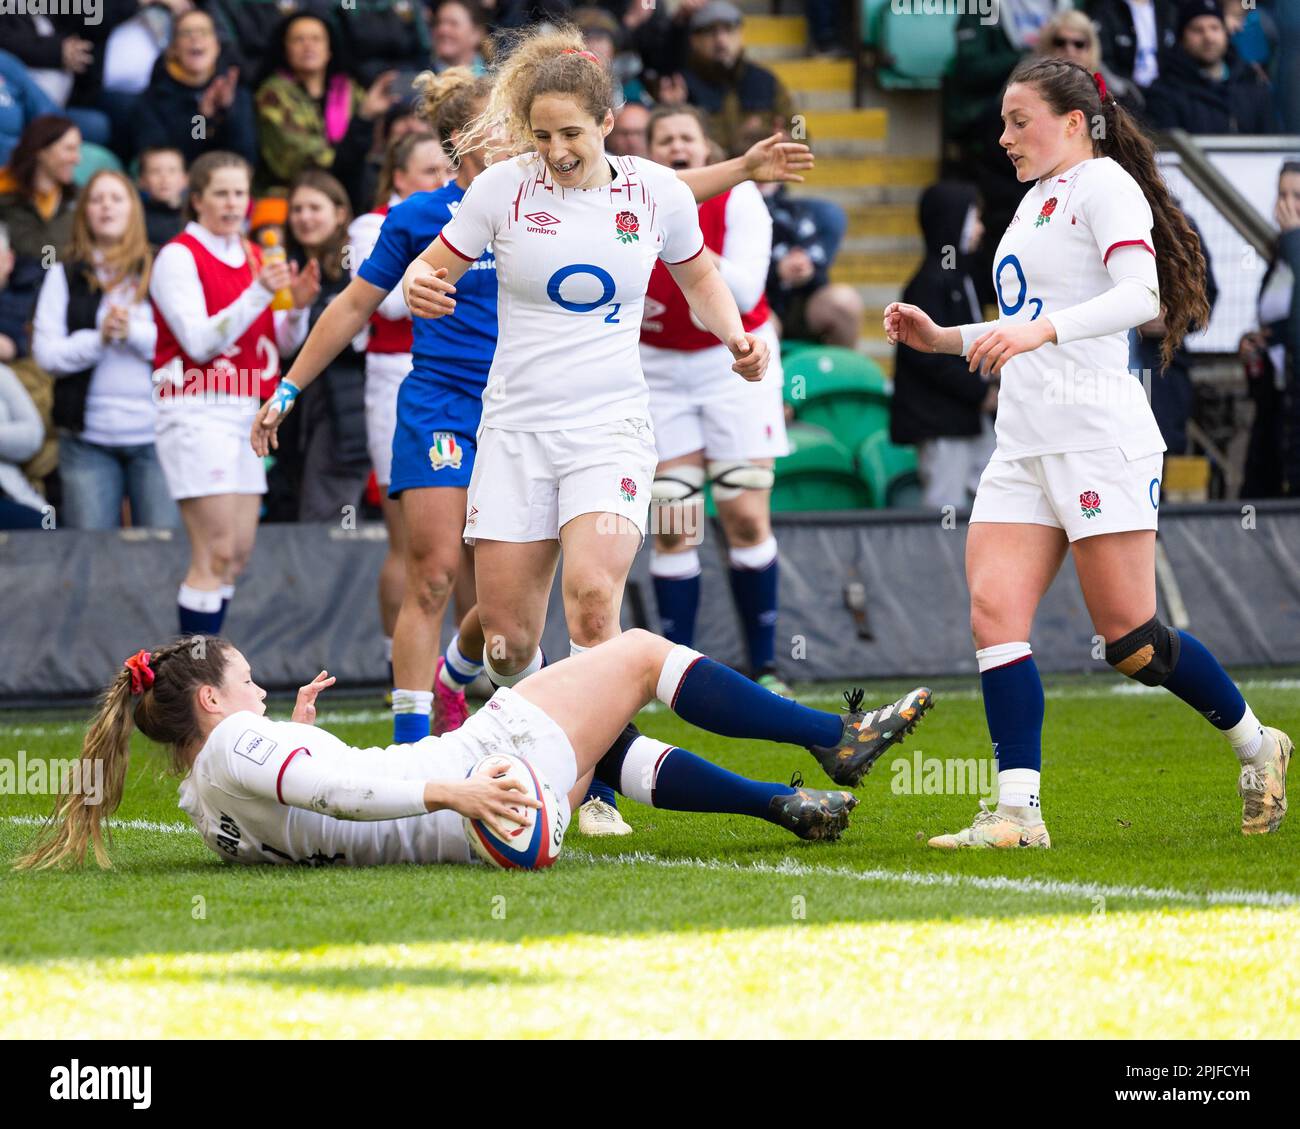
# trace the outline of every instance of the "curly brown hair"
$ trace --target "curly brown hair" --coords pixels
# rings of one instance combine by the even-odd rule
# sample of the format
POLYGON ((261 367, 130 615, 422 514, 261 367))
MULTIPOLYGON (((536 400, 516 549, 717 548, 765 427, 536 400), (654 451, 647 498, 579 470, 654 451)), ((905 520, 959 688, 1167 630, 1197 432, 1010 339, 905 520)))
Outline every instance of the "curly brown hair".
POLYGON ((1149 203, 1153 218, 1153 237, 1163 318, 1167 331, 1161 346, 1162 368, 1167 368, 1188 333, 1209 323, 1210 311, 1206 293, 1206 264, 1199 239, 1169 191, 1155 163, 1155 146, 1132 115, 1108 93, 1104 102, 1092 74, 1080 65, 1058 59, 1031 59, 1019 64, 1006 84, 1032 86, 1058 117, 1078 109, 1090 125, 1095 156, 1112 158, 1136 180, 1149 203))

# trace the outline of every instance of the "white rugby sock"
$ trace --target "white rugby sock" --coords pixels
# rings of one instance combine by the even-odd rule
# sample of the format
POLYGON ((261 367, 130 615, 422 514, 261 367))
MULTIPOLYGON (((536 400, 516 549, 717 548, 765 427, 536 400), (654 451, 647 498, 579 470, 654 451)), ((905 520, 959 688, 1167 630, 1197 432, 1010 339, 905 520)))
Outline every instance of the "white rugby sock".
POLYGON ((664 757, 675 747, 643 735, 637 737, 629 746, 621 766, 619 791, 622 795, 653 807, 653 793, 658 768, 664 757))
POLYGON ((543 664, 543 657, 540 646, 533 658, 526 667, 516 673, 510 674, 499 672, 493 665, 487 651, 484 655, 484 665, 490 679, 496 687, 512 687, 525 678, 541 669, 543 664))
POLYGON ((570 657, 574 657, 581 654, 585 653, 592 648, 580 645, 570 639, 570 657))
POLYGON ((1263 728, 1248 704, 1243 717, 1236 725, 1224 731, 1240 763, 1244 765, 1254 763, 1265 746, 1263 728))
POLYGON ((450 642, 443 657, 445 661, 439 671, 439 679, 442 685, 454 691, 464 690, 465 686, 474 681, 484 669, 483 663, 468 659, 460 648, 460 637, 458 633, 450 642))
POLYGON ((428 716, 432 713, 433 691, 401 689, 392 690, 392 714, 415 714, 428 716))
POLYGON ((1018 768, 998 772, 998 812, 1009 815, 1027 825, 1035 825, 1042 822, 1041 808, 1039 794, 1041 773, 1037 770, 1018 768))

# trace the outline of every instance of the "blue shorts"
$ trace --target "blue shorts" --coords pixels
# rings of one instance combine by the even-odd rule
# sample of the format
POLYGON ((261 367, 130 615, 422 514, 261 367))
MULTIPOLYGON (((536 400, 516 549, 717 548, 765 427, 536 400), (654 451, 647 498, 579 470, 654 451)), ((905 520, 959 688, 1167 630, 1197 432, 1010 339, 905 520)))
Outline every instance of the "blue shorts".
POLYGON ((468 488, 477 447, 476 438, 482 412, 481 392, 421 380, 412 374, 403 381, 398 392, 389 496, 394 498, 407 489, 427 487, 468 488))

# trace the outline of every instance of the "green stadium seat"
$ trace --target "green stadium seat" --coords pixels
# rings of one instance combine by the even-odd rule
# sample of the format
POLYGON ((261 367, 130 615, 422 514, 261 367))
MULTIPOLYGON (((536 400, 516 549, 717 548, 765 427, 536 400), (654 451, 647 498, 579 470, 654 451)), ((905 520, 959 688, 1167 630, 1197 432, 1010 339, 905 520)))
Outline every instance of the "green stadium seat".
POLYGON ((868 437, 857 447, 857 461, 860 478, 869 493, 872 508, 902 508, 920 506, 922 497, 915 447, 894 445, 889 439, 888 432, 884 431, 868 437))
POLYGON ((108 148, 84 141, 81 146, 81 159, 74 172, 74 182, 79 188, 84 186, 96 172, 106 169, 119 172, 123 171, 121 162, 108 148))
POLYGON ((954 10, 950 15, 941 10, 932 14, 920 14, 921 0, 914 0, 915 11, 894 12, 889 6, 880 11, 877 43, 881 54, 881 63, 876 75, 877 83, 885 90, 904 89, 937 90, 955 54, 958 16, 954 10))
POLYGON ((795 422, 788 429, 791 451, 789 455, 776 460, 776 479, 772 495, 772 510, 778 512, 791 512, 865 508, 869 503, 868 491, 857 475, 852 454, 830 432, 810 424, 795 422))
POLYGON ((825 428, 851 452, 868 436, 889 428, 891 385, 879 366, 869 357, 847 348, 819 346, 794 353, 783 360, 785 378, 784 395, 799 420, 825 428))
POLYGON ((891 0, 861 0, 861 19, 862 41, 865 46, 875 46, 879 44, 880 24, 880 13, 890 7, 891 0))

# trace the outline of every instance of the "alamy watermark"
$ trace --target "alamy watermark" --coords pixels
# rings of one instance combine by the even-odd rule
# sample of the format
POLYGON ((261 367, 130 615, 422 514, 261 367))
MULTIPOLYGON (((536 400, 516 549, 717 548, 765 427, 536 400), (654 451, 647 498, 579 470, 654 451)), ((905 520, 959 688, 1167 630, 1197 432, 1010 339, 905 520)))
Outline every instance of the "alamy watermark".
POLYGON ((96 26, 102 22, 102 0, 0 0, 0 16, 15 15, 40 16, 46 17, 57 16, 80 16, 87 26, 96 26))
POLYGON ((1000 17, 1001 0, 891 0, 891 11, 897 15, 979 15, 981 24, 988 25, 996 24, 1000 17))
POLYGON ((953 758, 927 757, 918 749, 911 758, 897 757, 891 763, 891 790, 896 795, 972 795, 992 799, 996 793, 997 773, 995 762, 989 758, 953 758))
POLYGON ((18 750, 17 759, 0 758, 0 795, 57 795, 66 788, 68 793, 84 795, 84 806, 97 806, 103 802, 104 790, 104 766, 102 760, 28 758, 26 750, 18 750))

